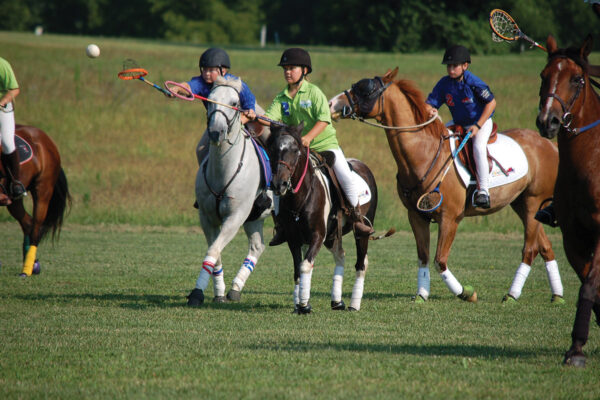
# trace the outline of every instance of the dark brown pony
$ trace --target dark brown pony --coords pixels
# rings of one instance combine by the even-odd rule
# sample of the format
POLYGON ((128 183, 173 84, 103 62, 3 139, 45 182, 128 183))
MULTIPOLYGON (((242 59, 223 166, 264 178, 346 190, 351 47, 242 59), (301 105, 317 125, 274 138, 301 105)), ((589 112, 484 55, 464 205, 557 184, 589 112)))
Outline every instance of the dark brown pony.
MULTIPOLYGON (((272 132, 268 141, 273 171, 272 187, 275 193, 280 196, 279 215, 286 239, 293 258, 295 289, 294 294, 295 312, 303 314, 312 312, 309 302, 312 268, 322 244, 332 252, 336 264, 333 280, 331 308, 335 310, 345 310, 345 305, 341 298, 345 253, 342 247, 342 236, 352 230, 353 222, 341 213, 341 206, 335 195, 330 194, 336 190, 330 185, 331 191, 327 189, 327 184, 308 160, 309 155, 301 140, 302 124, 296 127, 271 127, 272 132), (303 257, 301 248, 308 244, 308 248, 303 257)), ((349 310, 359 311, 363 292, 365 274, 368 267, 368 259, 367 254, 369 237, 355 235, 357 258, 355 267, 356 277, 349 310)), ((352 169, 362 177, 370 188, 371 200, 359 207, 362 214, 373 224, 378 199, 375 178, 367 166, 359 160, 348 159, 352 169)))
MULTIPOLYGON (((16 134, 30 145, 32 152, 32 158, 20 165, 20 180, 31 194, 33 203, 33 210, 32 215, 28 214, 23 203, 23 199, 13 201, 7 208, 10 213, 19 223, 24 234, 23 247, 23 268, 21 276, 29 276, 34 273, 39 273, 39 263, 36 258, 38 245, 47 232, 51 230, 53 239, 60 233, 64 215, 67 207, 70 203, 71 199, 68 189, 67 179, 61 166, 61 160, 57 147, 50 137, 40 129, 30 126, 16 125, 16 134)), ((0 174, 5 177, 5 173, 0 165, 0 174)))
POLYGON ((554 195, 554 202, 558 223, 563 235, 563 244, 567 258, 582 283, 579 294, 572 336, 572 345, 565 355, 564 364, 585 367, 585 358, 582 349, 588 338, 591 311, 595 311, 597 323, 600 324, 600 176, 598 172, 600 144, 600 100, 592 87, 588 72, 588 56, 592 48, 592 40, 590 35, 580 48, 559 49, 554 38, 550 35, 547 40, 548 62, 541 74, 542 81, 540 91, 540 111, 537 118, 537 124, 542 136, 549 138, 557 137, 560 160, 554 195))
MULTIPOLYGON (((330 100, 330 109, 335 118, 345 109, 344 117, 355 116, 362 118, 373 118, 384 126, 390 148, 397 164, 397 191, 402 202, 408 211, 408 218, 416 240, 419 266, 417 301, 427 300, 429 293, 429 265, 430 225, 431 219, 439 224, 439 231, 434 264, 450 291, 464 301, 477 301, 477 294, 470 285, 462 286, 448 269, 448 260, 459 222, 465 217, 491 214, 510 204, 522 221, 525 232, 522 261, 517 272, 524 268, 529 268, 539 252, 545 261, 549 276, 558 276, 558 283, 555 278, 550 278, 554 301, 562 301, 562 287, 551 244, 539 222, 534 219, 534 215, 544 200, 552 196, 558 167, 558 155, 556 147, 548 140, 542 138, 534 131, 522 129, 513 129, 503 133, 519 144, 526 156, 529 167, 527 173, 521 178, 511 183, 491 189, 491 209, 475 208, 470 201, 474 186, 464 187, 455 167, 451 169, 439 188, 444 197, 440 207, 429 213, 420 212, 416 206, 419 197, 436 187, 451 155, 448 132, 439 119, 429 123, 423 95, 412 82, 404 80, 394 81, 398 68, 379 78, 361 80, 350 89, 330 100)), ((512 285, 517 284, 518 272, 512 285)))

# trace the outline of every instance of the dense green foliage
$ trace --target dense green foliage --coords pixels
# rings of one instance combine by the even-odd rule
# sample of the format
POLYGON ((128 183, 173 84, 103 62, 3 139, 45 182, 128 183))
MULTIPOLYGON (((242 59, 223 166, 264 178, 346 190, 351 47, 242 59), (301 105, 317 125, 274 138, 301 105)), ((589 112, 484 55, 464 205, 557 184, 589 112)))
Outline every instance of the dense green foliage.
MULTIPOLYGON (((452 296, 438 275, 432 270, 431 299, 426 305, 411 304, 410 297, 416 290, 416 255, 411 234, 402 233, 370 245, 364 297, 360 313, 329 311, 333 257, 323 250, 315 263, 311 299, 313 315, 292 315, 292 271, 290 253, 284 246, 268 249, 258 263, 243 292, 241 304, 212 304, 212 284, 207 291, 207 302, 202 309, 188 309, 183 304, 197 277, 206 246, 198 229, 67 226, 56 248, 44 244, 39 251, 43 274, 22 280, 16 276, 20 270, 19 227, 14 223, 0 225, 0 322, 0 398, 121 399, 143 398, 272 399, 597 399, 600 392, 600 330, 593 321, 585 351, 588 357, 585 371, 561 366, 562 357, 569 345, 579 283, 561 251, 559 235, 552 235, 565 288, 566 304, 558 307, 550 303, 550 291, 542 261, 536 260, 519 302, 511 307, 500 304, 520 259, 521 234, 459 234, 450 261, 453 272, 462 283, 474 285, 480 297, 477 304, 465 303, 452 296)), ((228 246, 222 258, 228 286, 248 249, 243 233, 228 246)), ((354 278, 354 247, 349 237, 345 243, 348 258, 342 297, 349 299, 354 278)))
POLYGON ((487 21, 489 13, 493 8, 500 8, 509 12, 525 32, 539 41, 544 40, 549 33, 555 35, 561 43, 576 43, 588 32, 598 37, 600 26, 589 5, 581 1, 547 0, 502 0, 482 1, 386 0, 373 1, 353 0, 326 2, 312 0, 291 2, 279 0, 214 0, 192 1, 154 0, 76 0, 53 1, 39 0, 0 0, 0 30, 30 30, 39 25, 52 33, 59 33, 153 38, 200 44, 258 44, 261 25, 267 25, 269 43, 360 47, 378 51, 413 52, 443 48, 453 42, 463 43, 479 54, 505 52, 510 48, 517 51, 519 47, 495 46, 490 40, 490 31, 487 21))

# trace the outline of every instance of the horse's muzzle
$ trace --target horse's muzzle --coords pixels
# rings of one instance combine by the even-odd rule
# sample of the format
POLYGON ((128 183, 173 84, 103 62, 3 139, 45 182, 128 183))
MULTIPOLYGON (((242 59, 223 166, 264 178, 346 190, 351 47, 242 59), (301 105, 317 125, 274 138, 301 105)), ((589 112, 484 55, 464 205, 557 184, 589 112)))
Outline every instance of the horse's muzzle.
POLYGON ((284 196, 287 192, 287 191, 291 189, 291 184, 290 180, 282 181, 275 181, 275 179, 272 183, 273 190, 276 195, 280 196, 284 196))
POLYGON ((560 119, 556 116, 552 114, 545 118, 541 117, 541 113, 536 120, 536 125, 541 135, 546 138, 551 139, 555 137, 558 133, 562 125, 560 119))

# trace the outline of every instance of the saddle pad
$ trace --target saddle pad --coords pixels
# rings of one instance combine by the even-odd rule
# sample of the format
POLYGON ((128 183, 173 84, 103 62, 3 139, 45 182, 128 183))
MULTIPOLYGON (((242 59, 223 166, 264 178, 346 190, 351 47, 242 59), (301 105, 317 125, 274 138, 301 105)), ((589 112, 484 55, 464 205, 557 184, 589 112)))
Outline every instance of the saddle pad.
MULTIPOLYGON (((363 205, 367 203, 371 200, 371 192, 369 187, 366 181, 357 173, 353 169, 349 163, 353 179, 353 183, 358 190, 359 205, 363 205)), ((311 157, 311 162, 318 174, 320 174, 326 183, 328 192, 331 190, 330 185, 329 179, 322 172, 318 167, 318 161, 311 157)))
POLYGON ((15 145, 19 155, 20 164, 24 164, 30 161, 33 157, 33 151, 31 145, 26 141, 15 133, 15 145))
MULTIPOLYGON (((494 143, 487 145, 489 153, 501 164, 508 174, 507 176, 501 171, 496 162, 493 162, 492 169, 489 176, 489 188, 505 185, 516 181, 526 175, 528 171, 528 162, 525 154, 517 142, 511 138, 499 132, 497 139, 494 143)), ((471 175, 469 171, 457 156, 455 162, 458 173, 465 186, 476 185, 475 177, 471 175)), ((451 138, 450 143, 451 151, 454 152, 457 146, 457 138, 451 138)))
POLYGON ((259 159, 259 163, 261 166, 261 173, 262 171, 261 181, 267 189, 269 189, 272 177, 272 172, 270 163, 269 158, 265 149, 260 146, 252 136, 249 136, 253 144, 259 159))

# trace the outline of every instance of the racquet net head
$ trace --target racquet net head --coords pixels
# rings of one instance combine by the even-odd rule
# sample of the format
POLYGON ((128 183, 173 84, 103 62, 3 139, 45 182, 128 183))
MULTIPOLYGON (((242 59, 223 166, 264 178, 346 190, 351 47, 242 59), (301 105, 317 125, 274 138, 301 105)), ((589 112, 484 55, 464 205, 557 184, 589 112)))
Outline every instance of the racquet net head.
POLYGON ((519 39, 519 33, 520 31, 515 21, 509 14, 504 11, 499 9, 496 9, 491 12, 489 22, 492 29, 492 39, 497 42, 508 41, 513 41, 519 39))
POLYGON ((417 209, 424 212, 431 212, 438 208, 441 205, 443 197, 439 190, 435 190, 428 193, 423 194, 419 199, 417 203, 417 209))
POLYGON ((174 96, 183 100, 192 101, 195 99, 194 94, 185 86, 177 82, 171 81, 166 81, 164 84, 167 90, 174 96))
POLYGON ((137 79, 141 77, 146 76, 148 72, 144 69, 139 67, 136 61, 132 59, 126 59, 123 63, 123 69, 118 74, 119 79, 128 80, 137 79))

